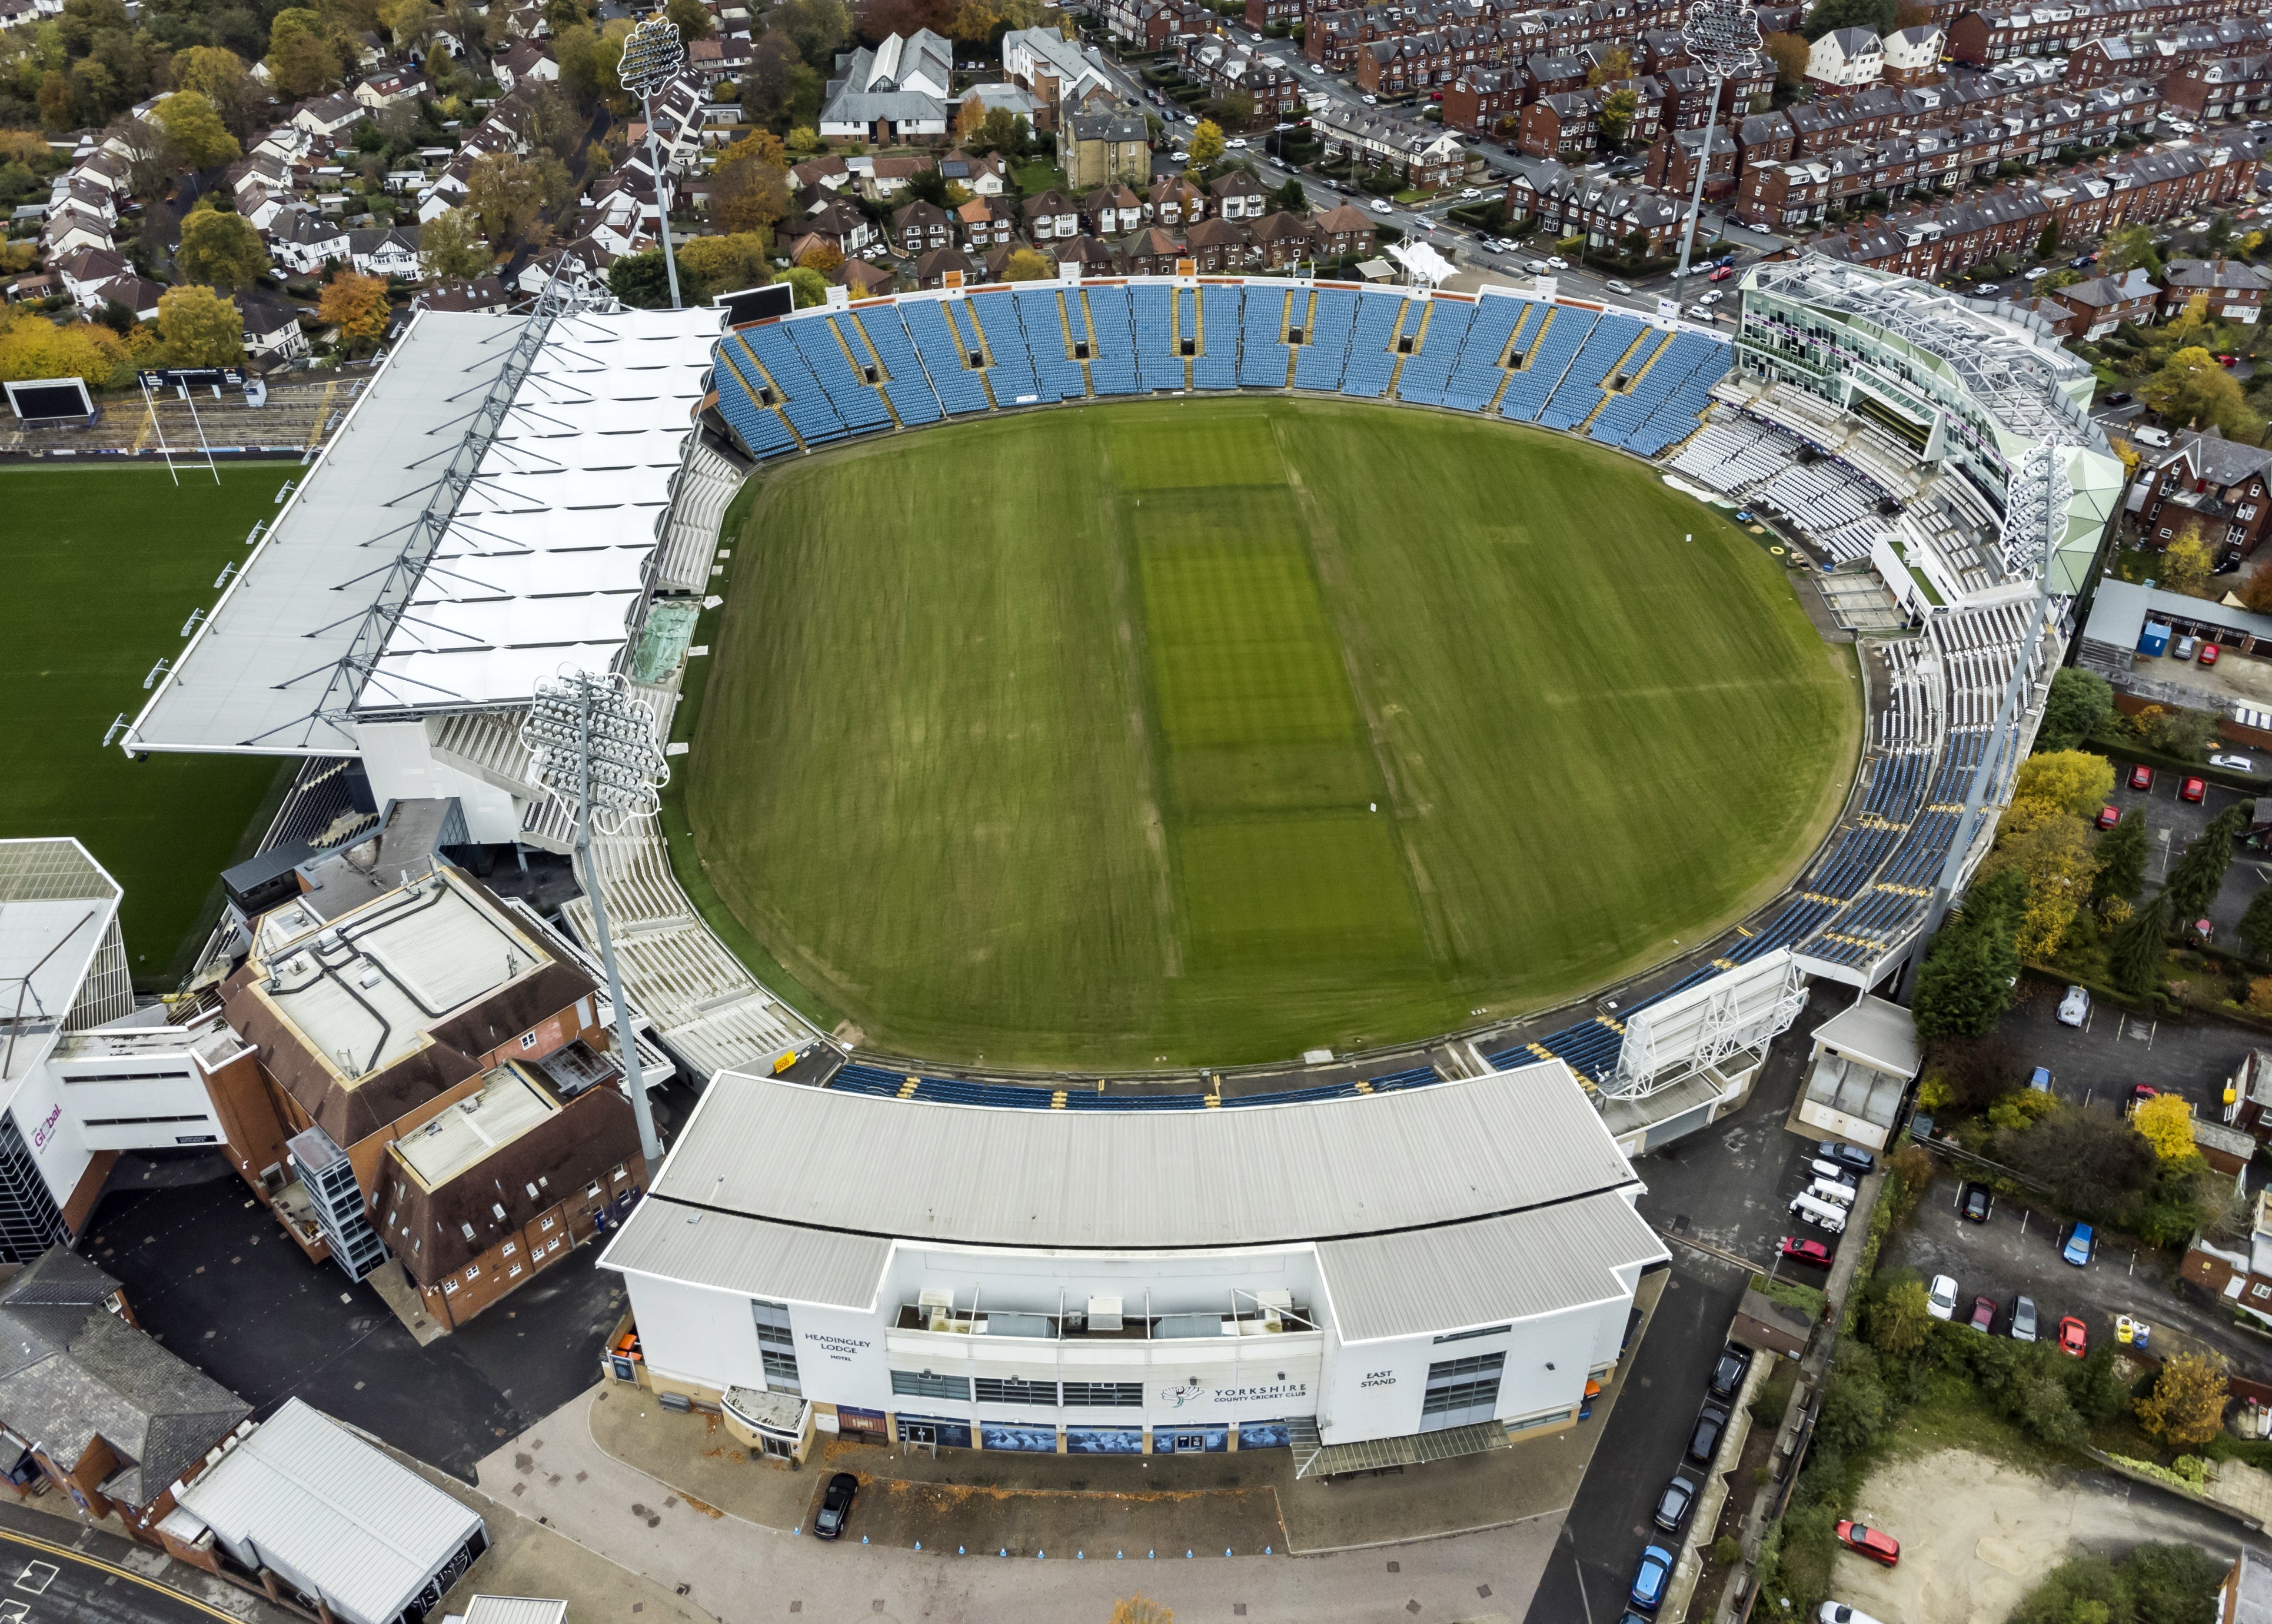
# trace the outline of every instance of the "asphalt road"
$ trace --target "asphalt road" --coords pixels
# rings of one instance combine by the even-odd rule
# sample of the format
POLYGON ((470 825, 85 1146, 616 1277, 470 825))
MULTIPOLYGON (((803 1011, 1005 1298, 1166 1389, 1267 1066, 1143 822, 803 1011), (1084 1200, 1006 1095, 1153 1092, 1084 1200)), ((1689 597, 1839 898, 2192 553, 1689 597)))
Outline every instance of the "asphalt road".
POLYGON ((0 1508, 0 1620, 11 1624, 289 1624, 292 1615, 246 1593, 100 1530, 74 1526, 40 1512, 11 1504, 0 1508), (173 1589, 151 1575, 161 1573, 199 1585, 213 1598, 205 1601, 173 1589))

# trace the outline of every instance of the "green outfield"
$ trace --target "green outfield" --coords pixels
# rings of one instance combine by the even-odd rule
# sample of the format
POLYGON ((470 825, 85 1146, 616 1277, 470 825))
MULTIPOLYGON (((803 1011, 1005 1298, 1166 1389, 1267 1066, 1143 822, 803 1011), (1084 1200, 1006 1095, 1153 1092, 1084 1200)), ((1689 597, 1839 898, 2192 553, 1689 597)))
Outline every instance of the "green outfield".
POLYGON ((241 841, 279 769, 275 761, 240 758, 155 756, 138 764, 101 742, 120 712, 131 718, 149 697, 141 685, 155 661, 182 653, 183 621, 220 597, 213 583, 225 565, 247 558, 244 538, 255 522, 275 513, 274 493, 295 468, 288 463, 224 466, 219 487, 208 473, 185 471, 177 489, 161 464, 48 465, 0 470, 0 558, 9 602, 0 664, 0 839, 75 834, 123 887, 123 928, 138 985, 156 989, 182 970, 198 922, 219 900, 218 871, 237 857, 241 841))
POLYGON ((1564 999, 1700 941, 1783 886, 1835 818, 1859 747, 1860 694, 1849 653, 1823 644, 1762 548, 1629 460, 1579 441, 1485 421, 1373 406, 1251 397, 1065 408, 881 439, 770 473, 736 543, 676 806, 690 825, 706 887, 827 1021, 849 1020, 871 1047, 953 1061, 1084 1068, 1244 1062, 1412 1038, 1564 999))

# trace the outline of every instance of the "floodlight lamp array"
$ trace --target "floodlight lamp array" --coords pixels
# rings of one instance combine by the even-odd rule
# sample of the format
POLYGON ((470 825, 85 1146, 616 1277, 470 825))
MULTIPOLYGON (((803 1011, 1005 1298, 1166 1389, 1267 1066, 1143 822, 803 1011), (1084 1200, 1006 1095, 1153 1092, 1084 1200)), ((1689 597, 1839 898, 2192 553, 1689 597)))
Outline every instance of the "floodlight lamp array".
POLYGON ((1738 0, 1700 0, 1688 10, 1681 26, 1683 47, 1695 62, 1715 78, 1725 79, 1752 69, 1759 63, 1764 42, 1756 10, 1738 0))
POLYGON ((659 789, 669 781, 669 768, 655 747, 653 711, 631 695, 620 677, 600 677, 579 672, 540 683, 519 732, 531 753, 533 775, 550 794, 572 807, 588 796, 590 812, 610 832, 659 811, 659 789))
POLYGON ((684 56, 677 25, 658 15, 635 26, 626 37, 617 71, 618 82, 623 87, 645 101, 668 83, 677 71, 684 56))

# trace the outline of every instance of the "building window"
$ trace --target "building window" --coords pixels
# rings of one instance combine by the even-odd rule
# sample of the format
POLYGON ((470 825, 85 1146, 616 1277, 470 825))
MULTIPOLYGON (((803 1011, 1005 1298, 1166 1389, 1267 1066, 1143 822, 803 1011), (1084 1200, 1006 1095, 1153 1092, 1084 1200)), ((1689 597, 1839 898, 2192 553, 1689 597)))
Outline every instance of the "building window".
POLYGON ((975 1394, 978 1403, 1039 1405, 1055 1407, 1058 1403, 1058 1387, 1054 1381, 1033 1382, 1013 1377, 1005 1379, 978 1378, 975 1381, 975 1394))
POLYGON ((1512 1329, 1511 1323, 1495 1325, 1438 1336, 1433 1338, 1434 1344, 1440 1344, 1507 1333, 1512 1329))
POLYGON ((796 1358, 794 1354, 778 1351, 769 1348, 761 1348, 761 1357, 767 1389, 801 1396, 801 1382, 796 1358))
POLYGON ((1063 1403, 1069 1407, 1141 1407, 1143 1403, 1143 1382, 1102 1382, 1066 1381, 1063 1387, 1063 1403))
POLYGON ((1497 1403, 1506 1354, 1499 1352, 1431 1364, 1422 1411, 1421 1431, 1434 1430, 1491 1420, 1497 1403))
POLYGON ((970 1396, 970 1382, 968 1377, 895 1370, 891 1371, 892 1391, 896 1396, 968 1401, 970 1396))
POLYGON ((760 1344, 783 1349, 793 1349, 794 1342, 788 1312, 786 1306, 761 1299, 751 1299, 751 1308, 760 1344))
POLYGON ((532 1031, 522 1035, 519 1039, 519 1047, 524 1051, 533 1050, 536 1046, 537 1037, 535 1032, 532 1031))

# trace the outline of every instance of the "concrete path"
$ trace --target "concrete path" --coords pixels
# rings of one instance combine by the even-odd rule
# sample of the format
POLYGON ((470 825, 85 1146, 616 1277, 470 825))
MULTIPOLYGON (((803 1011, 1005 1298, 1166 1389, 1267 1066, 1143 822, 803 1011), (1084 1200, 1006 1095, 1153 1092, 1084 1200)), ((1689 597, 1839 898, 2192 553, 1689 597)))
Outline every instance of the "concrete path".
POLYGON ((845 1620, 974 1620, 993 1624, 1054 1624, 1106 1616, 1114 1599, 1140 1591, 1174 1610, 1180 1624, 1239 1619, 1321 1624, 1394 1620, 1469 1624, 1522 1617, 1560 1526, 1558 1514, 1453 1538, 1312 1558, 1256 1555, 1115 1560, 1109 1552, 1050 1551, 1039 1559, 956 1556, 831 1543, 775 1531, 699 1503, 607 1454, 592 1437, 587 1393, 480 1462, 479 1482, 489 1495, 614 1561, 651 1577, 726 1624, 790 1618, 845 1620), (528 1456, 534 1469, 516 1471, 515 1456, 528 1456))

